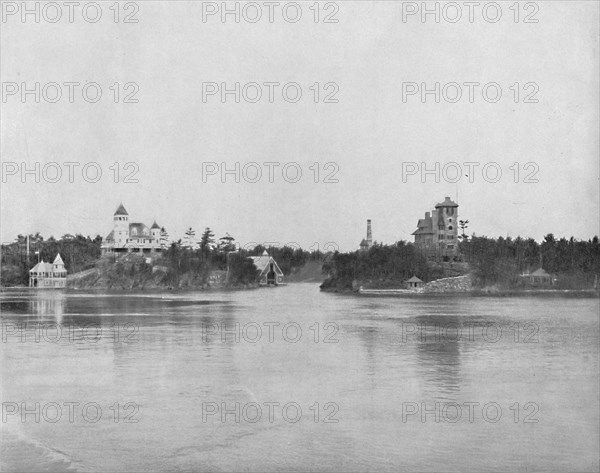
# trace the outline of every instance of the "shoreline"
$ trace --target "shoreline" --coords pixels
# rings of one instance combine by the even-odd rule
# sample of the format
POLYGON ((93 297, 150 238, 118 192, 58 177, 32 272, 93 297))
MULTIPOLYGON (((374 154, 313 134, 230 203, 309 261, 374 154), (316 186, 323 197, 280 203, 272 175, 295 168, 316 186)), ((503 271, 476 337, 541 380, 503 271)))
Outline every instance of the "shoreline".
MULTIPOLYGON (((319 288, 321 292, 358 297, 375 298, 385 297, 404 298, 430 298, 449 297, 456 298, 463 297, 467 298, 476 297, 546 297, 583 298, 600 298, 600 291, 596 289, 506 289, 476 288, 465 291, 418 291, 406 289, 365 289, 361 290, 328 288, 319 288)), ((185 287, 181 288, 167 287, 129 288, 107 287, 71 287, 56 289, 47 289, 31 288, 27 286, 0 286, 0 291, 24 291, 41 294, 78 293, 119 294, 163 294, 167 293, 180 294, 205 292, 210 293, 249 291, 260 289, 260 284, 252 285, 227 287, 223 286, 201 287, 185 287)), ((289 283, 293 285, 297 283, 289 283)))
POLYGON ((141 293, 146 294, 182 293, 201 292, 222 292, 247 291, 259 289, 259 285, 252 285, 245 287, 236 286, 232 287, 186 287, 182 288, 166 287, 150 287, 146 288, 140 287, 135 288, 101 287, 77 287, 55 288, 42 289, 38 288, 33 288, 26 286, 1 286, 0 291, 13 290, 25 290, 41 294, 72 293, 86 292, 93 293, 116 294, 137 294, 141 293))
POLYGON ((544 289, 537 290, 529 289, 524 290, 510 289, 500 290, 496 289, 492 290, 483 288, 464 291, 429 292, 405 290, 379 290, 375 289, 359 291, 348 289, 342 290, 336 289, 320 288, 322 292, 336 293, 342 295, 352 295, 358 297, 376 298, 383 297, 405 298, 450 297, 456 298, 461 297, 554 297, 577 298, 600 298, 600 291, 593 289, 556 289, 552 290, 544 289))

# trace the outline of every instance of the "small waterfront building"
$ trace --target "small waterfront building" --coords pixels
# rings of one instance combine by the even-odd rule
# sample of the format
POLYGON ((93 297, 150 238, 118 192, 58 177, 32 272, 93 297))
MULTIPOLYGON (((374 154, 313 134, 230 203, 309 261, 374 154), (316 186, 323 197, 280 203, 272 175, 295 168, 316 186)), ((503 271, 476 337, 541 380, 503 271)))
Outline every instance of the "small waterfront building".
POLYGON ((552 285, 556 282, 556 278, 546 272, 543 268, 540 268, 535 271, 531 273, 529 272, 520 275, 521 280, 522 280, 527 284, 533 286, 547 286, 552 285))
POLYGON ((274 258, 270 256, 266 250, 265 250, 261 256, 251 257, 252 260, 258 271, 258 281, 260 285, 278 285, 283 284, 283 273, 274 258))
POLYGON ((408 288, 412 289, 421 287, 425 284, 422 280, 415 276, 412 277, 406 281, 408 288))
POLYGON ((148 254, 161 251, 161 228, 155 221, 151 227, 149 227, 143 223, 130 222, 128 213, 121 203, 113 215, 113 229, 103 240, 101 248, 103 254, 110 253, 135 252, 148 254))
POLYGON ((66 288, 67 272, 60 254, 57 255, 53 263, 47 263, 42 261, 35 265, 29 272, 29 287, 44 288, 66 288))

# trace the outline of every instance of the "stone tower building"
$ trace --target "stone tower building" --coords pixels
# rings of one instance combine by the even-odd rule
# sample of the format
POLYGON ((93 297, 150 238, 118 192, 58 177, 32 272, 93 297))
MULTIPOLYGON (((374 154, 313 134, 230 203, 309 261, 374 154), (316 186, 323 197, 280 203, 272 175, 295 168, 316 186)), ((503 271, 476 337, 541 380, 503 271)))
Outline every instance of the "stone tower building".
POLYGON ((446 257, 452 259, 458 255, 458 204, 452 201, 449 197, 445 197, 444 201, 437 204, 432 212, 426 212, 424 219, 419 219, 416 231, 412 234, 415 238, 414 243, 430 258, 442 258, 446 257))

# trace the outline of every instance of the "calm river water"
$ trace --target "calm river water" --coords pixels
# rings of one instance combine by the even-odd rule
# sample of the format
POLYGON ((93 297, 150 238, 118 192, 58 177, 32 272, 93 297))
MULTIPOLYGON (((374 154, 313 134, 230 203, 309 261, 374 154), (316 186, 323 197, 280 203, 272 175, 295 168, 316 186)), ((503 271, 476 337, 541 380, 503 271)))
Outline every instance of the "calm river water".
POLYGON ((2 472, 68 471, 81 472, 358 471, 480 472, 497 471, 599 471, 599 303, 597 299, 540 298, 460 298, 456 297, 370 298, 322 293, 315 284, 297 284, 279 288, 238 292, 138 294, 59 293, 6 290, 1 292, 2 325, 1 366, 3 407, 1 465, 2 472))

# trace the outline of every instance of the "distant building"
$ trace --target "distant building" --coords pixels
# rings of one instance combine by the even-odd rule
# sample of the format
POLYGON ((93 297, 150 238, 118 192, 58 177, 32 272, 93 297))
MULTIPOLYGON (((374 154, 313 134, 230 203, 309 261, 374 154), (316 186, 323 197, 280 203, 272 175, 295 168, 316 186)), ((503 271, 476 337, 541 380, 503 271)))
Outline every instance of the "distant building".
POLYGON ((29 282, 29 287, 44 288, 66 288, 67 272, 60 254, 57 255, 53 263, 47 263, 42 261, 35 265, 29 272, 30 277, 29 282))
POLYGON ((251 257, 259 272, 258 280, 260 285, 278 285, 283 284, 283 273, 276 262, 273 257, 270 256, 266 250, 265 250, 261 256, 255 257, 251 257))
POLYGON ((544 269, 540 268, 535 271, 531 273, 528 272, 520 275, 521 280, 527 284, 533 286, 547 286, 552 285, 556 282, 556 278, 548 273, 544 269))
POLYGON ((161 228, 155 221, 151 227, 149 227, 142 223, 138 223, 130 222, 128 213, 121 203, 113 215, 113 229, 104 239, 101 246, 103 255, 108 252, 133 252, 148 253, 161 251, 161 242, 160 240, 161 228))
POLYGON ((373 245, 372 234, 371 219, 367 220, 367 235, 366 239, 363 239, 360 244, 360 251, 363 252, 368 251, 373 245))
POLYGON ((428 258, 440 258, 445 257, 452 258, 458 255, 458 204, 452 201, 450 197, 446 197, 444 202, 438 203, 433 211, 425 213, 424 219, 419 219, 416 231, 411 234, 415 237, 414 242, 428 258))
POLYGON ((425 284, 422 280, 415 276, 406 281, 408 287, 412 289, 421 287, 425 284))

